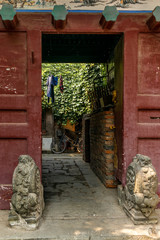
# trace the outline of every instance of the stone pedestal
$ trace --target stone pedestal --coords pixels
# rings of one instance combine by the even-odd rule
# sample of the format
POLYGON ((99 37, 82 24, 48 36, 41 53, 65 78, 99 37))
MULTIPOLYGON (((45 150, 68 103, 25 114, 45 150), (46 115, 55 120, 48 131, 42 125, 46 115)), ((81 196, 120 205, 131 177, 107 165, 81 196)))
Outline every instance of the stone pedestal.
POLYGON ((158 222, 157 216, 156 216, 155 212, 151 214, 151 215, 147 217, 143 215, 141 211, 138 209, 132 208, 131 210, 129 209, 127 204, 124 204, 123 206, 124 210, 128 216, 132 220, 135 225, 141 224, 145 225, 146 224, 157 224, 158 222))
POLYGON ((33 159, 28 155, 21 155, 19 158, 19 163, 14 172, 12 182, 13 193, 10 205, 10 211, 8 221, 9 219, 9 225, 12 227, 16 227, 23 228, 27 230, 33 230, 37 228, 39 224, 40 217, 42 216, 42 212, 44 208, 43 191, 43 187, 41 183, 39 170, 33 159))

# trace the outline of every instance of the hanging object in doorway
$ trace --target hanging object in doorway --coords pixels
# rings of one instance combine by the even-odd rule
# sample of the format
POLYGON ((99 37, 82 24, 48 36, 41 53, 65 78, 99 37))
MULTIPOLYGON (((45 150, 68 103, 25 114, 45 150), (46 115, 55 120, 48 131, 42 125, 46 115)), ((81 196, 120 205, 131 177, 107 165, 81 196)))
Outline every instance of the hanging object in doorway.
POLYGON ((63 86, 63 80, 61 75, 60 78, 60 91, 62 94, 64 89, 63 86))
POLYGON ((47 93, 48 101, 49 103, 49 98, 53 99, 52 100, 52 103, 54 103, 54 85, 55 87, 58 83, 58 77, 54 77, 53 75, 49 75, 47 79, 47 84, 45 85, 49 86, 47 88, 47 93))

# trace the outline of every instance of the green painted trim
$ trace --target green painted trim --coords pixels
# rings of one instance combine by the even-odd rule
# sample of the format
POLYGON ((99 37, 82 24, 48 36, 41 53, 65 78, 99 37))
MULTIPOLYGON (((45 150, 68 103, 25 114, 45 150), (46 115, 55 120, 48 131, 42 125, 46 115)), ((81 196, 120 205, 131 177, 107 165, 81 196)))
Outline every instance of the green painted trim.
POLYGON ((158 6, 153 10, 153 14, 157 22, 159 22, 160 20, 160 6, 158 6))
POLYGON ((0 12, 0 14, 2 18, 3 21, 8 20, 12 21, 13 20, 15 15, 16 15, 16 12, 11 4, 3 4, 2 8, 0 12))
POLYGON ((64 20, 62 21, 66 20, 66 17, 68 13, 68 12, 65 7, 64 5, 55 5, 53 11, 52 12, 52 16, 53 16, 55 21, 62 20, 64 20))
POLYGON ((105 19, 107 22, 110 21, 116 21, 119 14, 119 13, 115 6, 106 6, 102 14, 105 18, 105 19))

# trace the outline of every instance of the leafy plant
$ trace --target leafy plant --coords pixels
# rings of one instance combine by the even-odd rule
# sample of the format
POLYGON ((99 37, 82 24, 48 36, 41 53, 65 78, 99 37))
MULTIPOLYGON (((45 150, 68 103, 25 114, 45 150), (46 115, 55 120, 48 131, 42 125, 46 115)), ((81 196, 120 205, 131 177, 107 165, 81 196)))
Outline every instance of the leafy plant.
POLYGON ((104 64, 74 64, 64 63, 66 64, 42 63, 42 89, 45 93, 42 99, 42 109, 49 108, 53 108, 54 118, 59 123, 66 124, 67 120, 70 120, 71 123, 75 123, 82 118, 83 114, 90 113, 91 111, 90 103, 88 99, 88 91, 93 89, 98 86, 102 86, 102 85, 106 84, 106 68, 104 64), (48 104, 47 91, 47 87, 46 85, 47 79, 50 73, 56 76, 60 79, 60 75, 62 75, 63 81, 63 86, 64 90, 63 93, 60 92, 59 81, 57 86, 54 87, 55 101, 52 105, 51 100, 48 104))

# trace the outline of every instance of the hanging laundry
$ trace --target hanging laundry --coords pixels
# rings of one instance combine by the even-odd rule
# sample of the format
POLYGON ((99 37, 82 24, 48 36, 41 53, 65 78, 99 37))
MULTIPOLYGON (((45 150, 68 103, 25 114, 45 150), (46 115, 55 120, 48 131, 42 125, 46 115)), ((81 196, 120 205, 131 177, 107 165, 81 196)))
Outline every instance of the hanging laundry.
POLYGON ((47 92, 48 102, 49 104, 49 98, 53 99, 52 100, 52 103, 54 103, 54 88, 55 84, 54 77, 53 75, 49 75, 47 79, 47 83, 45 84, 49 87, 47 87, 47 92))
POLYGON ((53 85, 56 86, 58 85, 58 77, 54 77, 52 74, 53 81, 53 85))
POLYGON ((63 80, 61 75, 60 78, 60 91, 62 94, 64 89, 63 86, 63 80))

